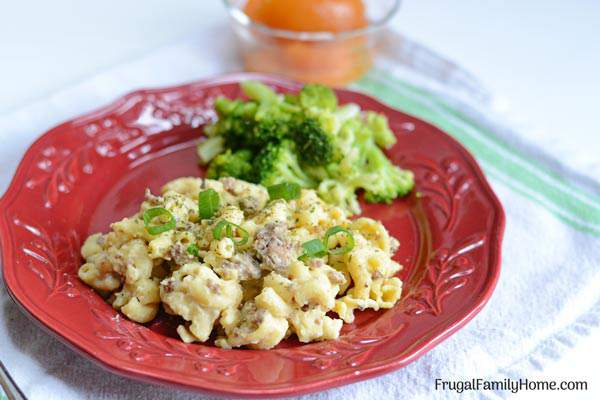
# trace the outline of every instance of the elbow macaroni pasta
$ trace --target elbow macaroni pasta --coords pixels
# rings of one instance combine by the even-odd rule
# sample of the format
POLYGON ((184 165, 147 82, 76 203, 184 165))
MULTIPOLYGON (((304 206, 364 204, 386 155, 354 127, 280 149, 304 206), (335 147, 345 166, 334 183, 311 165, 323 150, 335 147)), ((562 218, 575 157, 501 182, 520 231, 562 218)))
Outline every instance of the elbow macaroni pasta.
MULTIPOLYGON (((110 233, 90 235, 80 250, 85 262, 77 272, 81 280, 105 296, 115 309, 119 310, 131 320, 143 323, 153 320, 162 306, 165 312, 182 318, 176 331, 184 342, 205 342, 214 334, 216 345, 225 348, 244 347, 269 349, 294 333, 301 342, 337 339, 344 322, 352 323, 355 310, 392 308, 401 296, 402 282, 395 276, 402 266, 391 259, 398 247, 398 241, 390 235, 380 222, 367 218, 349 219, 341 208, 324 203, 313 190, 302 190, 299 199, 270 201, 265 187, 230 178, 215 180, 185 177, 167 183, 158 197, 147 191, 139 213, 112 224, 110 233), (323 237, 328 229, 338 224, 352 232, 355 243, 353 249, 345 254, 328 256, 301 261, 297 258, 303 253, 302 242, 323 237), (176 228, 154 235, 147 232, 142 217, 144 211, 154 207, 164 207, 175 217, 176 228), (198 193, 208 188, 214 189, 220 196, 220 208, 211 219, 199 219, 197 202, 198 193), (248 240, 241 245, 228 237, 213 238, 213 229, 222 218, 248 231, 248 240), (198 253, 188 251, 191 245, 198 253)), ((329 246, 344 246, 348 236, 339 233, 330 238, 329 246)))

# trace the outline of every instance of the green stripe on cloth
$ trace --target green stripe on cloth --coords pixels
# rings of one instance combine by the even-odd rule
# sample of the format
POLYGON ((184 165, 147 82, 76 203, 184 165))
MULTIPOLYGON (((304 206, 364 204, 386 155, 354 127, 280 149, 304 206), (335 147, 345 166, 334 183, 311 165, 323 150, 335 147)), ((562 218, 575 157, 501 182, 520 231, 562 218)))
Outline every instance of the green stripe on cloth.
POLYGON ((542 176, 562 188, 581 196, 592 205, 600 212, 600 197, 583 189, 571 184, 568 180, 554 171, 549 169, 527 155, 519 149, 509 144, 496 134, 482 127, 474 120, 450 104, 441 97, 436 96, 427 90, 402 81, 389 72, 384 70, 379 69, 372 72, 372 78, 380 81, 384 79, 386 83, 393 82, 394 87, 399 87, 401 90, 410 92, 429 102, 433 103, 456 119, 460 119, 464 123, 470 126, 478 128, 477 132, 494 143, 491 144, 500 149, 503 154, 507 154, 521 164, 526 164, 530 170, 534 170, 537 175, 542 176))
POLYGON ((494 179, 501 182, 514 191, 526 197, 530 200, 543 206, 553 214, 558 219, 577 230, 590 234, 594 236, 600 237, 600 229, 587 225, 579 223, 578 221, 571 218, 564 210, 558 209, 544 202, 538 194, 520 186, 516 181, 509 178, 504 174, 483 162, 482 165, 488 175, 494 179))
POLYGON ((439 98, 426 92, 415 92, 404 84, 400 85, 395 81, 392 86, 380 72, 369 74, 361 80, 354 84, 355 88, 373 94, 389 104, 430 122, 448 132, 464 144, 483 164, 486 172, 546 208, 561 220, 579 230, 600 236, 600 210, 596 201, 580 191, 576 194, 576 190, 566 182, 560 182, 555 178, 556 174, 550 175, 529 161, 514 157, 517 151, 504 143, 499 148, 499 142, 490 140, 489 136, 494 136, 493 132, 488 132, 469 119, 462 116, 455 108, 449 113, 450 106, 440 107, 439 98), (493 169, 494 173, 489 173, 493 169))
POLYGON ((4 393, 0 387, 0 400, 8 400, 8 398, 4 393))

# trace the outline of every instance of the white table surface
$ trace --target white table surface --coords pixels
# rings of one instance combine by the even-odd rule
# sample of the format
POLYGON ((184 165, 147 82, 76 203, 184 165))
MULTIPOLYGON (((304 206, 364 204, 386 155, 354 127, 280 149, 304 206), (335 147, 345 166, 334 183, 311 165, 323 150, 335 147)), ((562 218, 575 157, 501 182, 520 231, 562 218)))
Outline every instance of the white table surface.
MULTIPOLYGON (((600 158, 598 148, 582 145, 583 141, 599 137, 598 108, 600 101, 600 0, 485 0, 444 1, 440 0, 406 0, 393 25, 409 36, 456 61, 479 77, 496 97, 495 106, 535 139, 544 138, 547 150, 559 157, 561 147, 575 150, 583 160, 596 166, 590 174, 600 179, 600 158)), ((4 3, 0 11, 0 115, 7 114, 35 100, 81 81, 107 68, 135 58, 179 39, 193 37, 206 24, 212 24, 226 17, 219 0, 111 0, 97 1, 56 0, 49 2, 21 0, 4 3)), ((599 332, 580 343, 565 357, 538 376, 597 380, 598 374, 591 361, 600 359, 599 332)), ((19 140, 3 137, 0 131, 0 140, 19 140)))

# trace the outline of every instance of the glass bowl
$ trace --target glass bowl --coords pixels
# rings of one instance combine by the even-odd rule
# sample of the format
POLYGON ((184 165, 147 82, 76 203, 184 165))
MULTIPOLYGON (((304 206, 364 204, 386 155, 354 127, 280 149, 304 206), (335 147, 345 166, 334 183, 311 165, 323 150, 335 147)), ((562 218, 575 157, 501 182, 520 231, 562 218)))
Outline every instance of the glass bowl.
POLYGON ((275 29, 253 21, 243 11, 247 0, 223 0, 229 15, 237 40, 238 48, 246 70, 250 71, 270 73, 286 76, 305 82, 316 82, 336 86, 344 85, 361 77, 372 65, 387 24, 397 11, 400 5, 400 0, 369 0, 364 2, 368 24, 365 28, 336 32, 307 32, 275 29))

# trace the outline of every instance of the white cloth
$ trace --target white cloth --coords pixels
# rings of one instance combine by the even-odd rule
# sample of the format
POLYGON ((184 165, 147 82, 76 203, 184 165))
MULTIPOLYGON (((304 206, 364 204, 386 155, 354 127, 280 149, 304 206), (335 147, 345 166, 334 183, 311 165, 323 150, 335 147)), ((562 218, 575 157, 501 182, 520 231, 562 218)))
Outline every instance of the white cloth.
MULTIPOLYGON (((598 183, 570 171, 563 165, 537 152, 534 144, 525 145, 519 135, 499 128, 482 109, 469 115, 524 152, 532 159, 582 188, 587 194, 580 196, 588 206, 583 211, 555 210, 556 205, 535 191, 512 184, 511 175, 483 160, 493 186, 505 207, 507 222, 503 248, 502 275, 491 301, 472 322, 421 358, 401 370, 373 379, 308 396, 313 399, 354 398, 398 399, 403 398, 447 398, 450 392, 434 391, 434 378, 462 380, 477 377, 493 379, 525 377, 546 366, 547 360, 559 358, 579 337, 597 329, 600 323, 600 275, 598 265, 600 246, 597 233, 600 229, 596 221, 600 215, 598 183), (595 234, 562 221, 586 219, 587 214, 590 218, 588 224, 595 234), (568 217, 556 218, 566 212, 568 217)), ((230 37, 223 34, 223 27, 214 27, 201 37, 161 49, 144 57, 104 72, 92 78, 14 112, 0 116, 0 192, 4 191, 23 152, 36 137, 59 122, 100 106, 133 89, 179 83, 239 69, 230 37)), ((113 375, 75 353, 45 332, 21 313, 2 288, 0 292, 0 357, 24 393, 31 399, 170 399, 205 398, 199 394, 143 383, 113 375)), ((434 55, 423 53, 432 62, 430 74, 413 80, 409 65, 394 71, 403 78, 436 90, 436 96, 459 108, 475 104, 485 98, 485 93, 468 89, 470 85, 436 75, 442 65, 434 55)), ((509 393, 469 392, 472 397, 504 396, 509 393)), ((453 78, 460 77, 462 72, 450 65, 453 78)), ((402 85, 393 89, 402 93, 402 85)))

